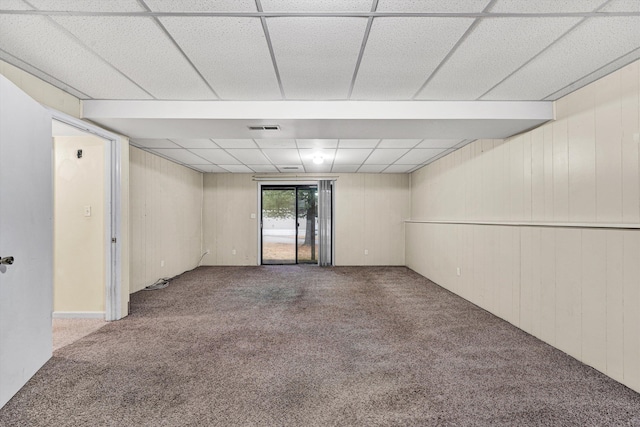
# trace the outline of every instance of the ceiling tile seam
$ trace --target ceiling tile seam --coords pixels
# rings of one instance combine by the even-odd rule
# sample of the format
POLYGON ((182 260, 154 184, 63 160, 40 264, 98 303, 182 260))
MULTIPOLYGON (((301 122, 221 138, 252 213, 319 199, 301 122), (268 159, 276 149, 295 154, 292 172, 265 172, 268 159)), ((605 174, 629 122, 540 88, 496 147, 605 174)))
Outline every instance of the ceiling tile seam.
MULTIPOLYGON (((226 154, 230 156, 234 159, 239 162, 240 165, 243 165, 248 167, 245 163, 241 161, 226 150, 228 149, 221 146, 216 142, 216 144, 220 146, 220 150, 221 148, 226 154)), ((215 139, 212 140, 215 142, 215 139)))
MULTIPOLYGON (((216 98, 221 99, 216 91, 180 46, 170 33, 162 23, 157 17, 153 17, 152 20, 161 30, 178 51, 192 68, 195 72, 205 84, 211 91, 216 98)), ((141 7, 145 8, 146 10, 151 11, 151 10, 146 4, 144 0, 137 0, 141 7)))
POLYGON ((356 171, 356 173, 361 169, 363 165, 365 165, 367 160, 370 158, 381 143, 382 141, 382 139, 381 138, 371 150, 371 152, 367 156, 361 163, 361 164, 356 171))
POLYGON ((259 145, 255 139, 252 139, 252 140, 257 147, 261 154, 269 161, 271 166, 273 166, 277 168, 275 164, 270 157, 268 157, 266 153, 263 150, 265 149, 259 145))
MULTIPOLYGON (((518 72, 532 62, 573 31, 582 24, 587 21, 588 17, 584 17, 578 22, 537 53, 528 60, 522 64, 511 73, 504 78, 478 97, 476 100, 480 100, 516 74, 518 72)), ((594 10, 598 11, 604 7, 613 0, 607 0, 594 10)))
POLYGON ((41 79, 63 91, 68 93, 82 100, 89 100, 94 98, 70 85, 67 84, 39 68, 20 59, 0 48, 0 59, 20 69, 37 78, 41 79), (29 71, 25 68, 30 68, 36 71, 42 75, 40 77, 29 71))
MULTIPOLYGON (((411 100, 415 100, 416 98, 422 91, 433 79, 442 68, 449 60, 453 56, 457 50, 466 40, 471 34, 479 24, 482 20, 480 18, 476 18, 473 22, 468 28, 443 59, 428 77, 411 98, 411 100)), ((494 4, 497 0, 492 0, 484 7, 483 12, 489 11, 494 4)))
MULTIPOLYGON (((358 56, 354 70, 347 95, 347 99, 351 99, 352 94, 361 64, 368 40, 370 33, 374 17, 369 17, 368 19, 363 38, 358 56)), ((373 0, 372 3, 371 12, 375 12, 377 8, 378 0, 373 0)))
POLYGON ((517 18, 531 17, 536 18, 569 17, 589 18, 600 17, 617 17, 640 16, 640 12, 559 12, 537 13, 517 13, 513 12, 503 13, 475 12, 193 12, 114 12, 70 11, 48 10, 0 10, 0 14, 5 15, 59 16, 113 17, 154 17, 158 18, 167 17, 248 17, 264 18, 285 17, 324 17, 328 18, 347 17, 365 18, 392 17, 416 17, 439 18, 517 18))
MULTIPOLYGON (((100 55, 88 46, 81 40, 63 26, 55 21, 51 16, 46 16, 45 14, 45 18, 55 27, 70 37, 74 40, 83 48, 89 53, 93 55, 109 67, 114 70, 132 83, 144 92, 150 96, 154 99, 158 99, 139 84, 100 55)), ((22 0, 27 4, 37 10, 35 7, 26 0, 22 0)))
MULTIPOLYGON (((629 63, 631 63, 639 58, 633 58, 634 53, 640 53, 640 46, 624 54, 593 71, 581 77, 575 81, 552 93, 543 98, 543 100, 549 100, 553 101, 559 97, 567 95, 561 93, 579 82, 585 81, 573 90, 577 90, 582 87, 590 83, 590 77, 600 72, 608 67, 612 64, 628 56, 632 56, 632 58, 629 63), (560 93, 562 95, 555 96, 560 93)), ((610 74, 613 72, 617 70, 612 70, 606 74, 610 74)))
MULTIPOLYGON (((265 17, 261 16, 260 18, 265 38, 269 52, 271 58, 274 71, 277 81, 279 87, 280 93, 282 99, 286 99, 285 93, 282 81, 274 51, 272 42, 265 17)), ((260 0, 255 0, 256 6, 259 12, 264 12, 260 0)))

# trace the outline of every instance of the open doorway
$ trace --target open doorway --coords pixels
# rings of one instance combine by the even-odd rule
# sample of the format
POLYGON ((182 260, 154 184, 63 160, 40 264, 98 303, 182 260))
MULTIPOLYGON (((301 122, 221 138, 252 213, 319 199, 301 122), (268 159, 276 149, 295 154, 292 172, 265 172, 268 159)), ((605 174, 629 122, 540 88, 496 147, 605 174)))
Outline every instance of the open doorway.
POLYGON ((53 350, 61 348, 104 326, 106 320, 110 320, 106 307, 112 303, 110 290, 111 236, 111 140, 102 137, 58 120, 54 119, 52 123, 53 148, 54 228, 53 325, 53 350))

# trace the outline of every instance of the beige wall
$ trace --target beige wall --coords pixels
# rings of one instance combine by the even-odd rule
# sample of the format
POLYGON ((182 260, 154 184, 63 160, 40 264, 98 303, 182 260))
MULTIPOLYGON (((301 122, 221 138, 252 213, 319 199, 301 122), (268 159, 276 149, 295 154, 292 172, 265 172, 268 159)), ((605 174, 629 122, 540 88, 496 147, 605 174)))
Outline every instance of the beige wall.
POLYGON ((640 229, 640 63, 636 62, 556 102, 557 120, 532 131, 505 141, 485 140, 477 141, 412 174, 412 220, 459 222, 457 224, 407 223, 407 265, 430 279, 640 392, 640 229), (616 229, 608 225, 627 223, 633 229, 616 229), (492 222, 498 225, 469 224, 474 222, 492 222))
MULTIPOLYGON (((404 265, 404 220, 409 217, 410 207, 409 174, 339 174, 336 183, 335 205, 336 248, 335 265, 404 265), (370 252, 364 256, 365 248, 370 252)), ((256 265, 258 261, 258 223, 260 216, 258 210, 258 185, 249 174, 205 174, 204 183, 203 227, 204 233, 203 248, 211 251, 203 260, 203 265, 256 265), (257 218, 250 218, 254 212, 257 218)))
POLYGON ((54 280, 54 312, 105 313, 105 183, 104 179, 105 141, 100 138, 92 136, 77 136, 73 137, 55 137, 54 142, 54 280), (84 152, 82 158, 78 159, 76 153, 79 148, 84 152), (90 216, 85 215, 85 206, 90 208, 90 216))
POLYGON ((341 174, 336 184, 335 204, 336 265, 405 265, 404 234, 404 221, 410 217, 409 174, 341 174), (366 249, 369 255, 364 255, 366 249))
POLYGON ((79 99, 32 75, 12 65, 0 60, 0 73, 6 77, 22 90, 38 102, 45 105, 75 117, 80 117, 81 108, 79 99))
POLYGON ((202 253, 202 217, 203 175, 197 172, 131 146, 130 151, 129 174, 130 226, 130 293, 135 292, 153 283, 160 278, 174 276, 196 267, 202 253))

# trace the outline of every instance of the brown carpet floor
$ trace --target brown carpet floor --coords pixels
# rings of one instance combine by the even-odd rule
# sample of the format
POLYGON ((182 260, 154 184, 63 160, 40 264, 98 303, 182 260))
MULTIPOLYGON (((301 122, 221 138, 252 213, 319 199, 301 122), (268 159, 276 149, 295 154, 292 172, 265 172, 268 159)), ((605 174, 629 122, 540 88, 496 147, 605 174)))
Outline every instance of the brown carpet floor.
POLYGON ((112 322, 80 340, 57 351, 52 359, 0 412, 1 426, 234 426, 309 425, 546 426, 640 426, 640 395, 403 267, 359 267, 322 269, 315 266, 271 266, 267 267, 202 267, 176 278, 167 289, 131 295, 131 315, 122 321, 112 322))

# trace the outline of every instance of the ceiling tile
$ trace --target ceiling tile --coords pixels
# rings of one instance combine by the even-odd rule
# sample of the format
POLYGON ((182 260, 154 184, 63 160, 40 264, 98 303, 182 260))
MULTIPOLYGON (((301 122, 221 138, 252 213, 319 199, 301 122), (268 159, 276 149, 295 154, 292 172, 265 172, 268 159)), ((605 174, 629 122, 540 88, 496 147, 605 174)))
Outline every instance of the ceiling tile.
POLYGON ((338 164, 349 165, 358 164, 362 164, 371 153, 373 151, 370 149, 345 149, 341 148, 336 151, 334 162, 334 165, 338 164))
POLYGON ((637 13, 640 12, 640 1, 636 0, 613 0, 605 6, 601 11, 608 12, 633 12, 637 13))
POLYGON ((338 143, 338 139, 297 139, 297 148, 336 148, 338 143))
POLYGON ((254 171, 247 166, 243 165, 235 165, 231 164, 227 165, 223 164, 222 165, 218 165, 221 167, 232 173, 253 173, 254 171))
POLYGON ((373 0, 262 0, 261 4, 265 12, 321 12, 325 11, 332 12, 370 12, 373 0))
POLYGON ((331 172, 340 173, 356 173, 360 167, 362 165, 337 165, 334 163, 332 169, 331 167, 331 172))
POLYGON ((260 148, 297 148, 295 139, 256 139, 255 141, 260 148))
POLYGON ((553 45, 534 60, 518 71, 481 99, 485 100, 540 100, 556 92, 632 50, 637 50, 640 45, 640 17, 606 17, 589 19, 553 45))
POLYGON ((191 167, 199 170, 206 173, 225 173, 228 171, 227 170, 215 165, 206 165, 199 164, 195 165, 187 165, 191 167))
POLYGON ((527 61, 552 43, 574 25, 579 22, 580 18, 502 18, 482 20, 479 24, 443 66, 417 97, 418 99, 439 100, 475 100, 521 66, 527 61))
POLYGON ((138 17, 109 17, 63 16, 52 18, 64 27, 111 64, 149 92, 158 99, 179 99, 192 100, 217 98, 202 79, 155 22, 151 19, 138 17))
POLYGON ((251 139, 214 139, 216 144, 223 148, 256 148, 255 142, 251 139))
POLYGON ((37 68, 44 70, 53 77, 66 84, 96 99, 150 99, 151 97, 121 74, 83 47, 71 36, 63 32, 45 17, 41 16, 9 15, 0 15, 0 38, 3 50, 37 68))
POLYGON ((367 23, 367 18, 337 18, 298 17, 292 18, 266 18, 276 59, 287 99, 314 99, 319 100, 346 99, 367 23))
POLYGON ((573 12, 591 12, 607 1, 603 0, 537 0, 533 1, 529 0, 498 0, 491 9, 490 13, 550 13, 573 12))
POLYGON ((386 167, 387 169, 387 165, 363 165, 358 169, 358 173, 378 173, 382 172, 386 167))
POLYGON ((374 19, 351 99, 389 99, 404 100, 411 99, 473 22, 473 18, 432 18, 410 17, 387 17, 374 19))
POLYGON ((0 10, 33 10, 33 8, 28 5, 21 0, 2 0, 0 3, 0 10))
POLYGON ((153 149, 152 151, 163 156, 167 158, 172 159, 180 163, 187 164, 193 164, 204 163, 204 160, 198 156, 185 149, 153 149))
POLYGON ((227 152, 244 164, 270 164, 270 162, 262 153, 259 149, 228 149, 227 152))
POLYGON ((352 165, 347 165, 335 164, 334 162, 333 168, 332 166, 331 172, 338 173, 354 173, 359 169, 361 165, 360 164, 352 165))
POLYGON ((155 149, 155 148, 174 149, 183 148, 178 145, 167 139, 132 139, 131 142, 133 144, 140 147, 155 149))
POLYGON ((282 99, 260 19, 256 17, 165 17, 160 19, 169 32, 222 99, 233 100, 269 100, 282 99))
POLYGON ((416 165, 421 164, 432 158, 445 151, 445 149, 413 149, 406 154, 395 162, 395 164, 402 165, 416 165))
POLYGON ((144 10, 136 0, 111 0, 107 1, 101 0, 84 0, 80 1, 76 0, 28 0, 32 5, 38 9, 42 10, 53 11, 78 12, 139 12, 144 10))
POLYGON ((339 139, 339 148, 375 148, 378 144, 380 140, 378 139, 339 139))
POLYGON ((413 12, 436 13, 475 13, 482 12, 485 7, 489 2, 489 0, 379 0, 376 11, 381 12, 413 12))
POLYGON ((415 147, 418 148, 449 148, 454 146, 462 142, 464 140, 454 139, 424 139, 420 144, 415 147))
POLYGON ((248 165, 248 167, 252 169, 254 172, 261 173, 268 173, 272 172, 277 173, 278 169, 273 165, 268 164, 270 165, 248 165))
POLYGON ((406 173, 408 172, 416 166, 414 165, 391 165, 382 172, 383 173, 406 173))
POLYGON ((331 172, 331 163, 318 164, 314 164, 313 163, 309 164, 305 164, 304 167, 306 172, 309 173, 327 173, 331 172))
POLYGON ((407 152, 410 151, 407 149, 375 149, 366 161, 365 164, 378 165, 388 165, 393 163, 407 152))
POLYGON ((191 152, 217 165, 228 164, 226 165, 235 164, 241 163, 225 151, 221 149, 192 149, 191 152))
POLYGON ((422 141, 421 139, 383 139, 377 147, 378 148, 411 148, 415 147, 418 143, 422 141))
POLYGON ((208 139, 178 139, 172 138, 171 140, 180 146, 184 148, 190 149, 195 148, 219 148, 212 140, 208 139))
POLYGON ((323 157, 324 163, 322 164, 327 164, 331 165, 335 156, 336 150, 334 149, 300 149, 299 151, 300 157, 306 169, 308 165, 314 164, 313 160, 316 155, 319 155, 323 157))
POLYGON ((280 165, 294 165, 301 164, 300 156, 297 149, 263 149, 263 153, 275 164, 280 165))
POLYGON ((191 0, 187 1, 165 0, 144 0, 151 10, 161 12, 257 12, 255 0, 191 0))

